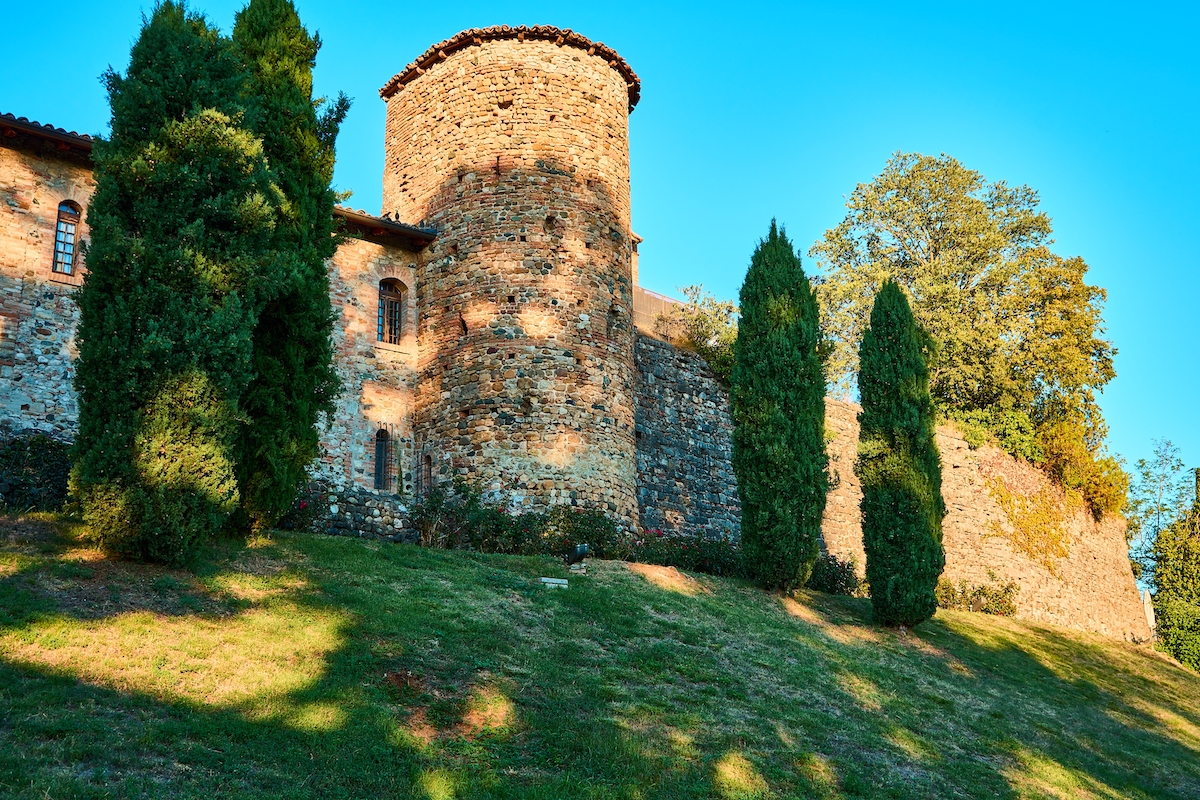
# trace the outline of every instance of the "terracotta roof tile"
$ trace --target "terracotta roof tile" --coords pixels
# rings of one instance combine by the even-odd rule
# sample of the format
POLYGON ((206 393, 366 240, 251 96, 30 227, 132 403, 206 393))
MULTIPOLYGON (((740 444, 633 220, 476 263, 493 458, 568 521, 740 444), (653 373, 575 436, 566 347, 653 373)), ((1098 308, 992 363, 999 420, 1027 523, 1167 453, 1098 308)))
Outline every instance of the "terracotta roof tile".
POLYGON ((12 136, 16 133, 24 133, 82 149, 86 152, 90 152, 93 144, 93 138, 89 135, 42 124, 24 117, 18 117, 9 113, 0 113, 0 135, 4 135, 3 129, 13 132, 6 135, 12 136))
POLYGON ((379 91, 381 97, 386 99, 400 91, 407 84, 453 52, 488 41, 511 39, 535 39, 555 42, 559 46, 568 45, 582 49, 603 59, 624 78, 627 85, 630 111, 635 107, 640 97, 640 79, 624 59, 611 48, 599 42, 595 42, 569 29, 562 29, 552 26, 495 26, 484 28, 474 28, 463 31, 448 39, 432 46, 401 72, 392 77, 379 91))

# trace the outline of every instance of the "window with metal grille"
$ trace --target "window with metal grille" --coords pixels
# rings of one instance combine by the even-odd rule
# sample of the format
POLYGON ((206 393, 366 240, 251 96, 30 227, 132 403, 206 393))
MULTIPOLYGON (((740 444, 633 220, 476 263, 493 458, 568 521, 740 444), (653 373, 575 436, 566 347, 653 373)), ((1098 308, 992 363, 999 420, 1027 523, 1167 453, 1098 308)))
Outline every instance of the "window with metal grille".
POLYGON ((75 270, 75 265, 77 229, 81 216, 81 208, 75 203, 71 201, 65 201, 59 204, 55 238, 52 271, 70 276, 75 270))
POLYGON ((399 344, 403 333, 403 327, 405 292, 405 287, 399 281, 389 279, 379 282, 379 298, 377 328, 377 341, 390 344, 399 344))
POLYGON ((386 427, 381 427, 376 431, 375 440, 374 488, 378 490, 391 490, 393 483, 395 459, 393 455, 392 436, 386 427))

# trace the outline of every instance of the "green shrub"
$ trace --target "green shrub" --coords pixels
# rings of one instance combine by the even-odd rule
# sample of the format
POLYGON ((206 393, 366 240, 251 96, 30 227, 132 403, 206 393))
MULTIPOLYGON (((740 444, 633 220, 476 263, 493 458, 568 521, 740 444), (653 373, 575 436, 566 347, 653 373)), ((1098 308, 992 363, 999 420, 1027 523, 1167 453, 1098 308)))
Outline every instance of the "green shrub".
POLYGON ((864 583, 857 573, 857 566, 854 559, 842 560, 831 554, 823 553, 816 560, 807 588, 835 595, 863 596, 864 583))
POLYGON ((16 510, 54 511, 62 507, 66 499, 70 469, 69 445, 39 433, 31 435, 19 435, 0 443, 0 506, 16 510))
POLYGON ((297 491, 290 508, 279 521, 278 527, 285 530, 311 530, 318 518, 326 493, 323 487, 318 484, 310 483, 303 486, 297 491))
POLYGON ((189 560, 199 544, 219 529, 237 504, 238 494, 230 453, 233 423, 227 404, 205 375, 195 372, 167 381, 142 413, 133 447, 134 478, 126 482, 108 482, 77 487, 90 537, 108 551, 178 566, 189 560))
POLYGON ((989 570, 989 583, 982 585, 968 585, 965 580, 956 585, 947 579, 939 579, 936 590, 938 607, 951 610, 970 611, 977 607, 983 613, 1004 616, 1015 616, 1016 610, 1015 599, 1021 588, 1016 582, 1000 583, 995 573, 989 570))

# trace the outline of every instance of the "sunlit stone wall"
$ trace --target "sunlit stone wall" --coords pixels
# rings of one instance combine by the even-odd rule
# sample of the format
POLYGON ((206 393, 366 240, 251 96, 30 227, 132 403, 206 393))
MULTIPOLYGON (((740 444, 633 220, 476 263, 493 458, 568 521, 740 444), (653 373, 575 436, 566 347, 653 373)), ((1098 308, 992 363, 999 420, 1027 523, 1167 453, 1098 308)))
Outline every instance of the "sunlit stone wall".
MULTIPOLYGON (((77 429, 77 400, 72 388, 75 329, 79 314, 71 295, 81 281, 81 260, 73 277, 51 272, 59 203, 69 199, 85 210, 94 188, 91 169, 35 142, 29 147, 12 147, 0 139, 0 423, 16 429, 37 430, 70 439, 77 429)), ((78 227, 77 244, 89 236, 85 220, 78 227)))
POLYGON ((489 39, 447 55, 388 98, 383 211, 437 228, 438 238, 417 274, 420 343, 415 417, 416 447, 440 481, 459 474, 505 494, 517 504, 537 508, 558 503, 584 503, 605 509, 630 526, 636 522, 628 134, 629 88, 623 75, 597 54, 569 43, 489 39))

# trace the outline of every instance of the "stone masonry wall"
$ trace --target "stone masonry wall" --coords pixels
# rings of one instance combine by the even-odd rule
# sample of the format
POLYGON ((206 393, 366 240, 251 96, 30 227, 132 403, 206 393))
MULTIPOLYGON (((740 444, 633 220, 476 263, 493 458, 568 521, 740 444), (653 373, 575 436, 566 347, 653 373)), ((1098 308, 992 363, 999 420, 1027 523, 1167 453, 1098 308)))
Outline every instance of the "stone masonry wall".
POLYGON ((731 463, 732 429, 727 393, 700 356, 639 332, 636 338, 635 360, 638 374, 636 425, 639 515, 641 528, 702 533, 708 536, 736 536, 740 523, 740 505, 731 463))
MULTIPOLYGON (((1066 517, 1065 524, 1070 536, 1068 557, 1056 561, 1058 576, 1013 547, 1005 535, 996 535, 996 527, 1011 532, 1012 526, 988 485, 995 479, 1002 480, 1010 492, 1030 498, 1051 484, 1046 476, 1033 466, 1018 461, 992 446, 972 451, 953 426, 939 426, 936 439, 942 460, 942 492, 948 512, 943 524, 943 541, 946 557, 945 579, 983 585, 990 581, 989 570, 1002 582, 1014 581, 1021 586, 1016 602, 1019 617, 1140 641, 1151 637, 1128 561, 1123 520, 1108 519, 1098 525, 1082 505, 1066 517)), ((826 550, 841 558, 854 557, 861 575, 865 562, 859 513, 861 487, 853 472, 858 436, 857 405, 827 398, 826 425, 835 435, 828 448, 837 483, 828 497, 823 528, 826 550)))
MULTIPOLYGON (((11 428, 42 431, 61 438, 72 438, 77 428, 77 405, 73 388, 74 333, 79 313, 70 295, 81 282, 81 275, 65 276, 51 271, 59 203, 70 199, 85 209, 94 189, 90 168, 42 151, 9 148, 0 144, 0 420, 11 428)), ((76 243, 86 240, 88 233, 86 223, 80 222, 76 243)))
POLYGON ((338 315, 334 331, 335 361, 342 387, 333 416, 322 424, 322 452, 312 474, 339 492, 355 489, 367 494, 413 494, 417 467, 412 418, 417 356, 417 315, 414 307, 416 254, 402 249, 356 238, 343 243, 329 263, 331 302, 338 315), (379 283, 385 279, 396 279, 407 289, 401 340, 397 345, 377 341, 379 283), (392 443, 394 481, 385 490, 374 490, 375 436, 381 426, 387 430, 392 443))
POLYGON ((532 39, 481 40, 446 55, 388 98, 383 212, 435 227, 439 234, 417 276, 421 342, 415 416, 419 442, 437 476, 463 475, 490 490, 505 490, 517 503, 540 509, 556 503, 586 503, 606 510, 629 526, 636 522, 631 237, 629 225, 628 87, 621 73, 599 55, 579 46, 532 39))

